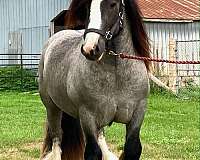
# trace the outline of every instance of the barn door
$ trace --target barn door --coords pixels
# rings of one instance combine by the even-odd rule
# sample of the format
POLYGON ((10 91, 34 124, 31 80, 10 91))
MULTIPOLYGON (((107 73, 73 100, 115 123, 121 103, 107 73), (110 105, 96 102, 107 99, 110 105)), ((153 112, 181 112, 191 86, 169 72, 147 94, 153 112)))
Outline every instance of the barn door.
POLYGON ((22 52, 22 34, 18 32, 9 32, 8 39, 8 64, 12 65, 19 64, 20 64, 20 55, 22 52))

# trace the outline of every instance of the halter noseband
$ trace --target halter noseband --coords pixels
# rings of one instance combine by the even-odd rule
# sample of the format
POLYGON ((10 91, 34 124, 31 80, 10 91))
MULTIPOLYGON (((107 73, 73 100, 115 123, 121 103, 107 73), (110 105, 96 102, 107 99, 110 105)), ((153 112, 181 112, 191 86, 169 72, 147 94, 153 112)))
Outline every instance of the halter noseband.
POLYGON ((86 34, 90 32, 94 32, 100 35, 106 39, 108 41, 109 41, 114 37, 118 35, 119 33, 123 28, 123 7, 125 6, 124 1, 125 0, 121 0, 120 8, 120 12, 119 12, 117 21, 116 22, 112 27, 110 30, 104 31, 99 29, 91 28, 85 29, 84 36, 85 39, 86 34), (118 28, 120 29, 117 29, 118 28))

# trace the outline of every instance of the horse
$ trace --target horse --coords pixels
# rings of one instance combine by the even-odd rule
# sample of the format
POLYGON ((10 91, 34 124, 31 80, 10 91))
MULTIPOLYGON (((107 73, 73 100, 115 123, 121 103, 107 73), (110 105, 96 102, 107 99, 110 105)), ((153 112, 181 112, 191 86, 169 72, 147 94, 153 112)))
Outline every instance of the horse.
POLYGON ((145 113, 149 89, 149 85, 148 72, 151 64, 147 61, 133 60, 132 61, 120 59, 117 53, 124 53, 146 57, 150 57, 150 52, 149 41, 142 20, 141 12, 136 1, 137 0, 72 0, 69 9, 69 14, 67 22, 67 26, 72 26, 77 22, 81 25, 85 26, 86 30, 66 30, 58 32, 49 39, 44 46, 41 57, 39 67, 39 91, 41 99, 46 109, 47 115, 46 134, 44 140, 41 159, 46 160, 102 160, 102 150, 98 142, 98 139, 104 127, 110 125, 114 122, 121 123, 126 125, 126 133, 124 149, 120 159, 125 160, 139 160, 142 152, 142 147, 140 139, 140 132, 145 113))

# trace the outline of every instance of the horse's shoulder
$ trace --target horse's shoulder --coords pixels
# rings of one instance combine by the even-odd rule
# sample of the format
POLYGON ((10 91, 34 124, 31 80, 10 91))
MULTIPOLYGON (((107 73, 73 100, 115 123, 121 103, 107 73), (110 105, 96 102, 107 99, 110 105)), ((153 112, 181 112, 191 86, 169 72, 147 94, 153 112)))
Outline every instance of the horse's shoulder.
POLYGON ((63 55, 64 52, 65 54, 67 50, 69 52, 70 49, 72 49, 72 46, 75 45, 79 44, 82 38, 84 31, 85 30, 64 30, 59 32, 58 32, 48 39, 48 40, 45 44, 43 48, 41 60, 41 63, 44 63, 44 66, 46 66, 45 64, 52 59, 55 59, 55 57, 61 57, 57 59, 60 59, 63 55))
POLYGON ((58 32, 48 39, 48 40, 45 46, 48 48, 61 48, 66 49, 64 48, 68 47, 72 46, 75 42, 79 43, 81 41, 84 31, 85 30, 65 30, 58 32))
POLYGON ((64 30, 59 32, 58 32, 52 36, 49 40, 51 42, 57 40, 55 41, 70 40, 77 38, 82 37, 84 33, 84 30, 64 30))
MULTIPOLYGON (((62 30, 64 31, 60 31, 55 34, 48 39, 43 48, 43 53, 42 51, 43 56, 47 54, 46 52, 52 51, 52 49, 57 49, 60 48, 59 50, 62 51, 60 50, 65 50, 69 48, 76 42, 79 43, 82 38, 83 34, 84 34, 84 30, 62 30)), ((56 50, 54 50, 55 53, 56 50)))

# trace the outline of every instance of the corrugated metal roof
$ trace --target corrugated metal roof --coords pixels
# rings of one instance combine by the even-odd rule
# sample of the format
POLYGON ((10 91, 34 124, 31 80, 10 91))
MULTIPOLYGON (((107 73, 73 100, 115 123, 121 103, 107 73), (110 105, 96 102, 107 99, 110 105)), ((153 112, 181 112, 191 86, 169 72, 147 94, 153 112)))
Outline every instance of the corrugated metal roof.
POLYGON ((140 7, 143 14, 144 18, 157 19, 166 19, 185 20, 200 20, 200 1, 198 0, 138 0, 139 4, 140 7))

